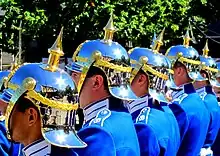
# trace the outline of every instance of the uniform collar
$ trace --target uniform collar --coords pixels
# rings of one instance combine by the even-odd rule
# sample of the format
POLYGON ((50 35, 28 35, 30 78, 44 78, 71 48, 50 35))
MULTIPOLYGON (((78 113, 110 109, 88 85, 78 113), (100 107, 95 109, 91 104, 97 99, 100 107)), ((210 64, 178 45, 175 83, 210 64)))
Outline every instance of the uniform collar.
POLYGON ((128 104, 128 109, 130 113, 131 114, 137 111, 142 109, 147 106, 148 106, 148 102, 150 98, 151 99, 153 98, 149 97, 149 95, 146 95, 144 96, 139 99, 133 101, 128 104))
POLYGON ((212 86, 207 86, 200 88, 195 91, 199 94, 207 93, 208 94, 214 94, 214 92, 212 86))
POLYGON ((181 95, 185 93, 185 94, 189 94, 194 93, 196 92, 192 83, 188 83, 183 85, 179 87, 178 87, 177 91, 174 91, 171 93, 172 99, 176 99, 177 98, 181 95))
POLYGON ((91 104, 84 108, 84 116, 85 122, 89 122, 91 119, 95 118, 98 112, 106 108, 109 108, 109 100, 108 98, 106 99, 107 98, 100 100, 91 104))
POLYGON ((44 140, 43 139, 39 139, 41 140, 38 140, 23 148, 22 150, 25 156, 34 156, 49 155, 51 154, 51 144, 50 144, 44 140))

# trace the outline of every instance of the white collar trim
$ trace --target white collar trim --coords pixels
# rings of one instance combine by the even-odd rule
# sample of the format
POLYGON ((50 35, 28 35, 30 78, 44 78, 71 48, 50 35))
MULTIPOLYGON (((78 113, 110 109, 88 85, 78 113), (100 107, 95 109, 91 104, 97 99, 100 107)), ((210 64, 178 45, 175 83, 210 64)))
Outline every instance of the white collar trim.
POLYGON ((50 144, 44 140, 43 139, 39 139, 41 140, 38 140, 23 148, 22 150, 25 156, 43 156, 50 155, 51 153, 51 144, 50 144))
POLYGON ((136 100, 135 100, 128 104, 128 109, 130 113, 131 114, 137 111, 142 109, 147 106, 148 106, 148 100, 151 98, 147 95, 141 98, 136 100))
POLYGON ((109 99, 107 99, 97 102, 91 104, 84 108, 84 116, 85 122, 89 121, 94 118, 95 118, 99 111, 100 111, 106 108, 109 108, 109 99))

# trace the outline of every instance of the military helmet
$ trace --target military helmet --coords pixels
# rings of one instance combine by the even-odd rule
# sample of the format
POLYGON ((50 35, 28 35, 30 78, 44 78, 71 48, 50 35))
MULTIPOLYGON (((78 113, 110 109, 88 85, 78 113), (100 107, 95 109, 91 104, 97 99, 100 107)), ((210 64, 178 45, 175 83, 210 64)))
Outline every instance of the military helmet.
POLYGON ((220 78, 220 62, 218 62, 216 61, 218 72, 216 75, 216 78, 220 78))
POLYGON ((208 79, 211 85, 213 86, 220 87, 220 83, 217 82, 216 78, 217 72, 218 74, 218 69, 217 64, 213 58, 209 56, 208 55, 209 50, 208 45, 208 40, 207 40, 204 48, 203 49, 203 54, 204 55, 200 56, 200 59, 202 63, 202 70, 206 71, 208 75, 208 79))
POLYGON ((189 77, 193 80, 198 81, 202 81, 206 79, 204 78, 200 75, 200 71, 202 66, 200 60, 199 53, 191 46, 189 46, 189 42, 191 39, 189 35, 189 31, 188 29, 184 37, 184 41, 183 45, 178 45, 170 47, 167 51, 165 55, 171 60, 172 65, 174 65, 176 61, 178 61, 182 63, 186 66, 189 77))
POLYGON ((53 46, 49 50, 50 56, 47 64, 39 63, 29 63, 22 65, 9 75, 5 84, 6 87, 11 90, 13 94, 11 98, 5 114, 6 118, 6 126, 9 138, 10 138, 10 126, 9 122, 13 108, 20 97, 23 96, 31 101, 38 108, 41 118, 41 128, 42 134, 46 141, 56 146, 71 148, 81 148, 86 147, 86 144, 79 138, 75 132, 74 128, 75 120, 75 111, 78 107, 78 95, 77 88, 72 79, 64 70, 58 68, 59 60, 60 56, 64 56, 62 49, 62 36, 63 28, 53 46))
POLYGON ((8 103, 9 101, 9 100, 8 96, 3 94, 3 90, 6 89, 4 87, 4 83, 6 79, 10 72, 11 71, 0 71, 0 99, 5 102, 8 103))
POLYGON ((100 69, 105 73, 108 81, 108 87, 111 94, 116 97, 121 99, 128 100, 133 100, 137 98, 131 89, 129 82, 131 70, 129 56, 127 52, 124 47, 122 47, 119 43, 112 41, 113 35, 116 30, 113 24, 113 17, 112 14, 107 24, 104 28, 105 34, 104 39, 100 40, 101 39, 86 41, 80 44, 74 53, 72 59, 75 64, 73 70, 75 70, 77 66, 80 67, 82 72, 80 78, 78 85, 78 89, 80 93, 83 84, 85 80, 87 73, 92 66, 98 67, 100 69))
POLYGON ((167 100, 165 96, 165 86, 166 82, 169 78, 169 71, 170 67, 165 56, 159 53, 160 46, 163 44, 162 39, 163 41, 163 37, 164 29, 154 42, 154 44, 151 49, 138 47, 134 48, 129 51, 131 60, 132 68, 133 66, 131 82, 140 70, 142 70, 148 75, 149 85, 149 93, 153 98, 158 100, 162 102, 167 102, 167 100))
POLYGON ((9 103, 10 99, 12 95, 13 90, 9 89, 5 89, 5 83, 7 80, 9 76, 9 75, 13 75, 16 70, 21 66, 21 61, 17 59, 19 58, 15 57, 15 60, 12 64, 11 62, 11 66, 10 70, 4 71, 2 71, 2 77, 0 76, 1 77, 0 84, 0 94, 1 92, 0 100, 5 101, 3 102, 9 103))

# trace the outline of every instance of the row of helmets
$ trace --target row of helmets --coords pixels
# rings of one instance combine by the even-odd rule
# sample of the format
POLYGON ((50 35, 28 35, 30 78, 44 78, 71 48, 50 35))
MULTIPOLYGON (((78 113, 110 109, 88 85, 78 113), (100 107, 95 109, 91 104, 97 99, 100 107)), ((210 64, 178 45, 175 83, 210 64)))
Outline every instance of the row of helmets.
POLYGON ((82 75, 78 85, 79 92, 80 92, 88 70, 92 66, 98 67, 104 71, 108 79, 109 89, 110 92, 113 96, 128 100, 137 98, 136 97, 129 86, 137 73, 141 70, 148 74, 149 84, 149 94, 156 99, 163 101, 167 101, 167 98, 164 96, 166 91, 170 88, 177 88, 172 78, 173 69, 172 68, 174 64, 177 60, 182 63, 187 67, 189 77, 195 81, 200 81, 207 80, 200 75, 200 71, 203 70, 207 71, 209 75, 209 80, 212 85, 216 86, 220 86, 215 77, 218 72, 217 66, 214 59, 208 56, 208 44, 206 43, 204 50, 203 48, 204 54, 201 56, 192 46, 188 46, 191 39, 189 35, 189 30, 185 33, 183 45, 172 46, 172 47, 168 49, 165 55, 159 54, 160 47, 163 43, 163 36, 165 28, 153 42, 150 48, 135 47, 127 52, 121 45, 116 42, 112 41, 114 33, 116 30, 113 24, 112 14, 107 24, 104 28, 105 34, 104 39, 100 40, 94 40, 86 41, 79 45, 73 55, 73 62, 71 67, 66 67, 69 69, 77 72, 82 71, 82 75))

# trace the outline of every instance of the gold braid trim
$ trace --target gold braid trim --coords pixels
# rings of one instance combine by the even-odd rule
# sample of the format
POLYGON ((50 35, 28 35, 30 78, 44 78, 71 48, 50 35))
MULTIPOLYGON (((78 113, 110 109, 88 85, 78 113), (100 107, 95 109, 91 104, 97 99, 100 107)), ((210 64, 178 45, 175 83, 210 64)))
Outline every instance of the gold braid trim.
MULTIPOLYGON (((93 64, 96 66, 106 67, 117 71, 126 72, 131 72, 132 68, 130 67, 125 67, 118 65, 116 65, 107 61, 99 59, 100 60, 98 60, 93 64)), ((77 56, 76 59, 78 61, 83 62, 87 62, 90 61, 86 58, 81 57, 77 56)))
POLYGON ((73 55, 72 59, 73 61, 77 60, 77 56, 82 47, 84 43, 88 42, 88 40, 85 41, 78 46, 73 55))
POLYGON ((125 67, 118 65, 116 65, 107 61, 103 60, 98 60, 93 64, 95 65, 109 68, 117 71, 126 72, 131 72, 132 70, 132 68, 130 67, 125 67))
POLYGON ((207 70, 213 72, 218 73, 218 69, 213 68, 205 66, 201 68, 204 70, 207 70))
POLYGON ((135 60, 130 60, 131 64, 140 64, 135 60))
POLYGON ((202 62, 198 61, 186 58, 182 57, 179 58, 180 62, 184 62, 196 65, 200 65, 201 63, 202 62))
POLYGON ((168 69, 168 71, 170 74, 174 74, 174 71, 172 69, 168 69))
POLYGON ((168 80, 168 75, 163 74, 150 67, 149 65, 144 64, 142 68, 145 72, 148 71, 154 75, 161 78, 165 80, 168 80))
POLYGON ((7 85, 9 86, 7 87, 13 90, 17 90, 15 89, 19 88, 19 86, 10 82, 9 81, 7 85))
POLYGON ((73 104, 65 103, 58 101, 50 100, 44 97, 35 91, 33 90, 31 91, 29 91, 26 93, 28 97, 29 97, 41 102, 41 103, 46 105, 50 107, 62 110, 66 110, 70 111, 73 110, 77 110, 78 108, 78 104, 74 104, 73 106, 73 104))
MULTIPOLYGON (((165 80, 168 80, 168 76, 157 71, 149 66, 150 65, 144 64, 142 68, 145 72, 148 71, 154 75, 159 77, 165 80)), ((135 60, 131 60, 131 63, 134 64, 140 64, 135 60)), ((169 73, 173 73, 173 70, 169 69, 168 68, 169 73)))
POLYGON ((133 49, 128 50, 128 54, 131 54, 135 48, 131 48, 133 49))
POLYGON ((4 83, 5 88, 7 88, 10 80, 18 69, 24 64, 20 64, 22 65, 18 65, 13 68, 15 69, 12 69, 8 76, 7 77, 7 78, 4 83))
POLYGON ((86 58, 81 57, 77 56, 76 59, 77 61, 84 62, 88 62, 88 59, 86 58))
MULTIPOLYGON (((78 104, 74 104, 73 106, 73 104, 65 103, 58 101, 51 100, 44 97, 35 91, 33 89, 32 91, 28 91, 27 94, 27 96, 41 102, 43 104, 47 105, 47 106, 63 110, 77 110, 78 108, 78 104)), ((13 84, 9 82, 8 84, 8 88, 15 90, 19 88, 19 86, 15 84, 13 84)))

